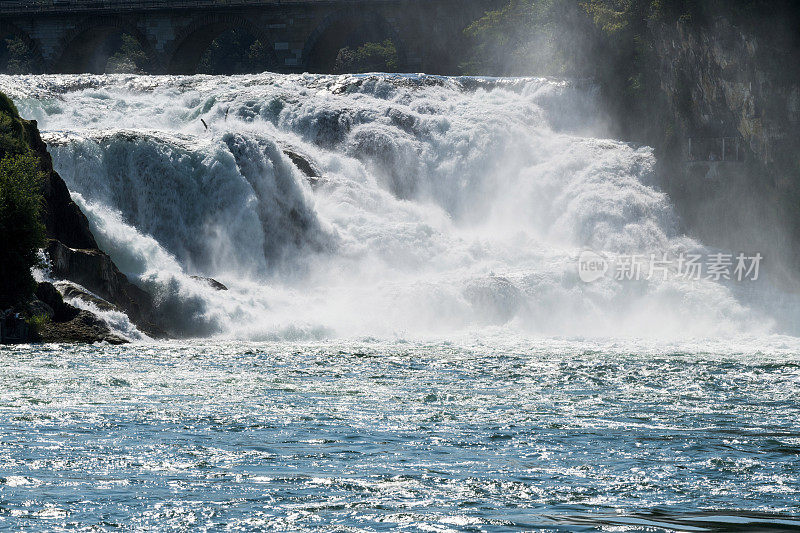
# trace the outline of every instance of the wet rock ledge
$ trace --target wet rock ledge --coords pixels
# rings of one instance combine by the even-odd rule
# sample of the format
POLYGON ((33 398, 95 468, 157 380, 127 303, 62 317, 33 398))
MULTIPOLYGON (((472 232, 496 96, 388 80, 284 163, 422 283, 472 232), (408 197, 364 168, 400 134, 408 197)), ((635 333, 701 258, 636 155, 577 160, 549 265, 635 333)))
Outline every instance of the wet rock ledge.
POLYGON ((104 342, 117 345, 129 342, 128 340, 112 333, 106 323, 90 312, 76 308, 64 302, 61 294, 54 285, 47 282, 41 282, 37 287, 35 299, 28 304, 31 315, 39 318, 35 330, 30 333, 31 340, 42 342, 70 342, 87 343, 104 342))

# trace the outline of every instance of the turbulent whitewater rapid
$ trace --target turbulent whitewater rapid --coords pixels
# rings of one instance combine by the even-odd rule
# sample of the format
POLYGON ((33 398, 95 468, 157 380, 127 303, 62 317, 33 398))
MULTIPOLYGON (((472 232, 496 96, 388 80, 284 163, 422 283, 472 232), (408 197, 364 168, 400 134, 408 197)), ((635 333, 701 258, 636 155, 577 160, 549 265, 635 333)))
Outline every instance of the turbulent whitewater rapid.
POLYGON ((12 96, 24 117, 38 120, 58 170, 89 219, 99 244, 130 278, 156 295, 165 328, 178 335, 221 336, 244 339, 306 339, 369 335, 382 338, 437 337, 480 331, 527 335, 709 336, 770 331, 770 319, 753 310, 721 283, 671 278, 624 284, 607 276, 589 284, 579 279, 575 258, 585 248, 608 254, 676 253, 702 249, 699 244, 681 235, 669 198, 653 186, 653 150, 602 138, 602 121, 594 103, 592 89, 546 79, 497 80, 422 76, 263 75, 234 77, 45 76, 0 78, 0 88, 12 96), (214 277, 231 289, 219 292, 191 275, 214 277))

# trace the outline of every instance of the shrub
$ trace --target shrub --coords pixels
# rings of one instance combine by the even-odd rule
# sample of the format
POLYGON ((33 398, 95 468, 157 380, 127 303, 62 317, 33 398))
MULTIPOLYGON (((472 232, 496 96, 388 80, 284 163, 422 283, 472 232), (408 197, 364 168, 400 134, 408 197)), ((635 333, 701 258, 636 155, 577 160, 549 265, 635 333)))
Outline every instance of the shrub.
POLYGON ((148 57, 138 40, 134 36, 127 34, 123 34, 120 38, 120 45, 118 49, 109 59, 106 66, 106 73, 140 73, 145 71, 148 63, 148 57))
POLYGON ((13 74, 29 74, 35 71, 35 67, 34 54, 26 42, 21 37, 13 37, 4 40, 2 48, 0 51, 0 68, 4 73, 13 74))
POLYGON ((4 244, 0 250, 0 309, 23 302, 29 298, 33 292, 35 285, 30 269, 38 263, 38 250, 45 244, 45 229, 41 221, 40 213, 43 203, 41 188, 44 176, 39 167, 39 160, 29 152, 25 154, 7 155, 0 161, 0 238, 4 244))
POLYGON ((30 335, 34 338, 38 338, 46 327, 48 325, 51 323, 50 317, 44 314, 38 314, 30 317, 27 321, 28 325, 30 329, 30 335))
POLYGON ((267 43, 263 43, 245 29, 235 29, 226 32, 215 39, 201 57, 197 69, 197 74, 239 74, 264 72, 270 65, 270 49, 267 43))
POLYGON ((471 44, 467 54, 468 59, 461 64, 462 73, 469 74, 512 75, 572 75, 587 68, 594 60, 589 52, 593 49, 594 29, 584 7, 576 0, 509 0, 508 4, 499 9, 488 12, 464 30, 471 44))
POLYGON ((392 40, 388 39, 382 42, 368 42, 355 49, 347 47, 340 50, 337 56, 334 71, 338 73, 379 72, 396 72, 399 66, 399 58, 396 46, 392 40))

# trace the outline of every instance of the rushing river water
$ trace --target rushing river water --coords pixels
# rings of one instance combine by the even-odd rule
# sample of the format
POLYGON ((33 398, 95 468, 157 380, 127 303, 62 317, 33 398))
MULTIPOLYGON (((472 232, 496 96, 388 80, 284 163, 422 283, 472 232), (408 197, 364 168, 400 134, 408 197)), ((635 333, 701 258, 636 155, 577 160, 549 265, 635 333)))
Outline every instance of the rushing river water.
MULTIPOLYGON (((87 215, 98 242, 124 273, 157 296, 159 326, 176 335, 267 340, 368 336, 439 337, 500 327, 514 333, 542 335, 637 336, 675 338, 774 332, 775 296, 765 308, 753 298, 736 296, 749 283, 725 284, 704 279, 688 282, 673 275, 625 283, 608 276, 587 284, 578 277, 577 256, 587 248, 613 257, 712 252, 682 234, 669 198, 655 187, 653 150, 603 138, 604 128, 592 88, 555 80, 447 78, 428 76, 263 75, 238 77, 58 76, 0 77, 0 87, 14 98, 23 116, 38 119, 58 171, 87 215), (212 276, 231 289, 216 291, 191 275, 212 276)), ((121 332, 136 339, 134 329, 120 325, 121 332)))
POLYGON ((518 341, 415 343, 411 342, 285 343, 196 342, 120 347, 23 347, 0 350, 0 469, 0 528, 248 529, 365 531, 501 531, 542 528, 578 531, 615 526, 665 526, 695 532, 739 524, 747 531, 762 526, 800 528, 800 346, 792 338, 751 341, 661 345, 638 342, 518 341))
POLYGON ((26 346, 0 349, 0 527, 52 529, 211 529, 483 531, 547 528, 564 530, 800 528, 800 342, 793 336, 798 307, 763 280, 687 279, 674 269, 640 279, 582 279, 577 266, 582 252, 618 263, 626 256, 717 254, 683 234, 669 198, 655 187, 653 150, 608 139, 590 87, 555 80, 447 78, 424 76, 263 75, 234 77, 0 76, 0 88, 12 96, 24 117, 37 119, 58 170, 86 214, 99 244, 129 278, 155 295, 159 325, 192 341, 155 343, 117 312, 100 312, 118 333, 137 342, 128 346, 26 346), (194 275, 214 277, 230 289, 218 292, 194 275))

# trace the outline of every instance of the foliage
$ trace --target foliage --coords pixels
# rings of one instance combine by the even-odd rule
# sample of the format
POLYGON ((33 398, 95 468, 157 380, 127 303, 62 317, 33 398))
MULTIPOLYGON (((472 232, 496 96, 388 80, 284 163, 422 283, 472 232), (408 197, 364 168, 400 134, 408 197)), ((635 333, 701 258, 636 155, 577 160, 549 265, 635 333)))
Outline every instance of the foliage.
POLYGON ((147 55, 139 41, 134 36, 124 33, 121 37, 121 41, 118 49, 109 59, 106 66, 106 73, 138 73, 145 72, 148 65, 148 59, 147 55))
POLYGON ((33 290, 33 280, 29 270, 38 260, 38 250, 44 245, 45 231, 39 216, 43 205, 41 188, 44 177, 39 165, 39 161, 31 151, 31 124, 21 119, 13 102, 5 95, 0 92, 0 235, 3 245, 0 249, 0 308, 4 308, 30 296, 33 290))
POLYGON ((333 70, 337 73, 382 72, 396 72, 399 66, 399 58, 395 43, 388 39, 381 42, 368 42, 355 49, 346 47, 339 50, 333 70))
POLYGON ((586 65, 588 51, 594 38, 594 29, 586 15, 575 0, 511 0, 503 8, 488 12, 464 31, 472 44, 472 54, 461 66, 463 72, 469 74, 517 75, 528 74, 563 76, 575 74, 586 65))
POLYGON ((201 57, 197 70, 198 74, 239 74, 263 72, 271 65, 268 43, 263 43, 245 30, 234 29, 224 33, 215 39, 201 57))
MULTIPOLYGON (((461 66, 464 73, 559 75, 596 75, 597 62, 601 58, 603 65, 613 65, 614 75, 624 74, 631 90, 642 87, 639 72, 646 58, 650 24, 655 22, 666 23, 703 24, 717 16, 725 16, 735 23, 755 29, 760 22, 778 14, 800 24, 800 4, 789 0, 509 0, 503 8, 488 12, 464 31, 472 43, 470 58, 461 66)), ((798 39, 796 33, 786 39, 798 39)))
POLYGON ((33 52, 21 37, 12 37, 5 40, 5 45, 0 62, 0 70, 8 74, 28 74, 34 72, 34 66, 35 64, 33 52))
POLYGON ((5 95, 0 92, 0 158, 10 155, 23 154, 29 150, 30 142, 30 137, 24 122, 19 116, 17 109, 13 102, 5 95))
POLYGON ((51 322, 51 318, 45 314, 38 314, 30 317, 27 322, 31 330, 31 335, 35 338, 39 337, 41 333, 51 322))
POLYGON ((30 153, 5 156, 0 162, 0 233, 5 244, 0 252, 0 308, 22 302, 32 294, 35 286, 30 270, 38 261, 38 250, 45 244, 45 229, 41 221, 40 213, 43 203, 41 188, 44 176, 39 167, 39 160, 30 153))
POLYGON ((653 52, 651 24, 703 19, 697 4, 703 0, 509 0, 502 9, 488 12, 464 31, 473 43, 470 61, 461 66, 466 74, 543 75, 593 78, 601 88, 614 116, 624 117, 619 134, 625 136, 633 129, 644 130, 655 127, 647 110, 661 93, 654 67, 658 60, 653 52))

